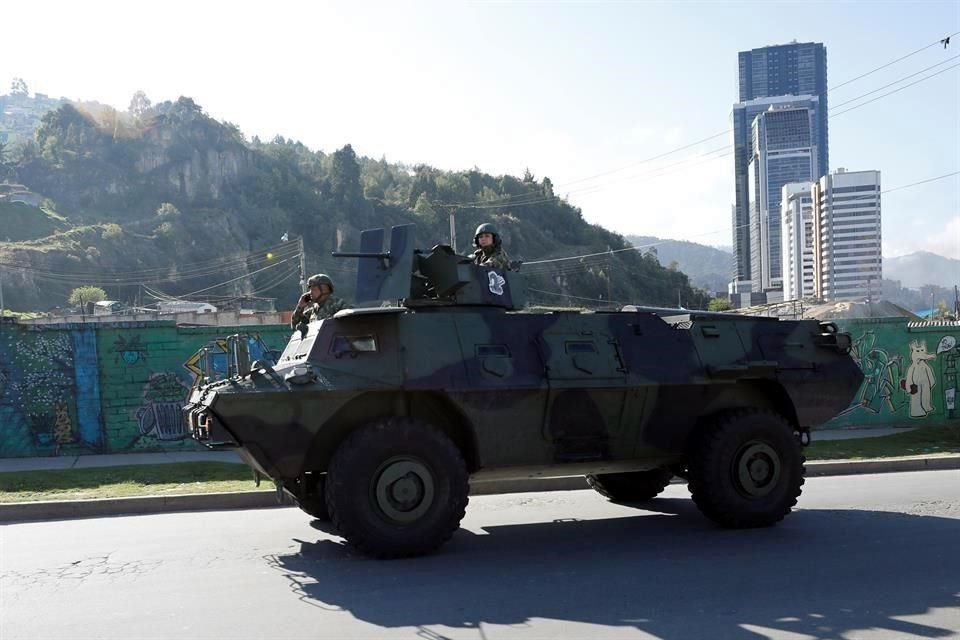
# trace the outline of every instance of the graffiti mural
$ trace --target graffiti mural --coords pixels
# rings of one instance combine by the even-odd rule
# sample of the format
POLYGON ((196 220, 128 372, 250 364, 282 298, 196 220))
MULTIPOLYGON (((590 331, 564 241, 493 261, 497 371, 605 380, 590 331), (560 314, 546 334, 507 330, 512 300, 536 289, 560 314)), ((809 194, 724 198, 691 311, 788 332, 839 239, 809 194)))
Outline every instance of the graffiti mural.
MULTIPOLYGON (((0 324, 0 457, 48 456, 141 451, 198 450, 203 448, 189 438, 182 414, 182 407, 198 375, 191 361, 202 345, 215 345, 208 365, 215 376, 226 375, 226 353, 224 336, 238 332, 234 327, 179 327, 169 322, 46 325, 42 328, 10 323, 0 324)), ((253 358, 266 360, 289 339, 289 328, 282 325, 258 326, 256 335, 246 337, 253 358)))
POLYGON ((945 332, 942 325, 909 324, 899 319, 850 320, 845 327, 841 322, 841 329, 854 336, 851 354, 864 373, 864 381, 852 405, 823 427, 886 425, 909 427, 918 423, 937 424, 957 418, 957 387, 960 359, 957 336, 960 332, 960 324, 951 332, 945 332))
POLYGON ((114 343, 114 353, 115 351, 114 365, 118 364, 122 361, 125 365, 144 364, 148 354, 146 346, 141 341, 142 336, 135 335, 129 338, 122 336, 118 337, 114 343))
POLYGON ((53 448, 76 439, 67 407, 74 394, 74 371, 73 350, 69 336, 61 334, 42 333, 29 340, 18 341, 13 347, 11 355, 11 379, 9 383, 9 391, 18 398, 33 441, 39 449, 53 448), (71 425, 69 434, 64 429, 65 423, 71 425))
POLYGON ((146 404, 137 411, 136 415, 139 431, 142 436, 162 441, 173 441, 182 440, 188 436, 187 427, 182 409, 185 399, 190 389, 179 381, 174 373, 165 372, 152 376, 144 388, 144 399, 146 404))
POLYGON ((958 366, 960 362, 960 349, 956 336, 944 336, 938 344, 937 355, 941 363, 941 378, 943 382, 943 392, 944 404, 947 414, 947 418, 952 420, 958 417, 957 408, 958 366))
MULTIPOLYGON (((227 338, 217 338, 191 355, 182 365, 194 376, 194 387, 206 381, 213 381, 227 377, 229 348, 227 338)), ((274 364, 278 361, 281 350, 270 348, 264 341, 260 334, 243 334, 248 349, 251 362, 258 361, 274 364)))
POLYGON ((864 374, 864 382, 858 394, 857 399, 842 415, 858 410, 862 410, 875 414, 885 411, 894 415, 905 402, 900 387, 900 380, 903 375, 903 358, 899 355, 892 355, 883 348, 876 347, 876 334, 869 330, 856 339, 853 344, 852 355, 864 374))
POLYGON ((932 401, 932 391, 937 382, 932 369, 927 361, 937 358, 936 354, 928 353, 925 341, 916 340, 909 343, 911 365, 907 370, 906 379, 901 382, 902 388, 910 393, 910 406, 909 417, 914 418, 924 418, 935 411, 932 401))

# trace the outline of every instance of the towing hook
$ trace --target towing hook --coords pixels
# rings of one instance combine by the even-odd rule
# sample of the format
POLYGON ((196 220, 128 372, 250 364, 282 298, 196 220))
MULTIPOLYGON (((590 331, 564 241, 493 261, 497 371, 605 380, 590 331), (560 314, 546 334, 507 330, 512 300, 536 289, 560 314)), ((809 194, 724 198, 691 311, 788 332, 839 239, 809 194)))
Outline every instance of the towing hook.
POLYGON ((811 433, 809 428, 800 428, 795 434, 798 440, 802 447, 810 446, 811 441, 811 433))

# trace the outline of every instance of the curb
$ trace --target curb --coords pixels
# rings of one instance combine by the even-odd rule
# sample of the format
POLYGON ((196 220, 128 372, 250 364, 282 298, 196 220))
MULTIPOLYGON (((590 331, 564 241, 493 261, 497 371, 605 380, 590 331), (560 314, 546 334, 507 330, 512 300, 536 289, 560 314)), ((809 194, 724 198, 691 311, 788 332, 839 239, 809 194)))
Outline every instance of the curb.
MULTIPOLYGON (((0 523, 182 512, 289 507, 294 506, 287 500, 280 504, 274 491, 249 491, 243 492, 197 494, 66 501, 44 501, 0 504, 0 523)), ((901 458, 810 462, 806 464, 806 477, 820 477, 900 472, 960 469, 960 454, 929 457, 905 457, 901 458)), ((556 478, 480 481, 471 483, 471 495, 487 495, 589 489, 588 483, 582 475, 556 478)))

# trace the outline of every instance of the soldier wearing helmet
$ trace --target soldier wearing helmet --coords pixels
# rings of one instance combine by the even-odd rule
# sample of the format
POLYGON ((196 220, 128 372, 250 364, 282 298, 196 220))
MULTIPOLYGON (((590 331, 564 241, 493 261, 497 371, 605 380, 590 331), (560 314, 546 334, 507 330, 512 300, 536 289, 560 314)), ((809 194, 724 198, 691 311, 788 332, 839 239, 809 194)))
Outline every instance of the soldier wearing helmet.
POLYGON ((473 255, 474 263, 503 270, 510 270, 510 260, 502 247, 501 238, 494 225, 490 223, 484 223, 477 227, 474 238, 474 245, 476 249, 473 255))
POLYGON ((343 300, 332 296, 334 288, 331 278, 325 274, 315 274, 309 278, 307 282, 309 290, 301 296, 291 318, 291 325, 293 329, 315 320, 328 318, 347 306, 343 300))

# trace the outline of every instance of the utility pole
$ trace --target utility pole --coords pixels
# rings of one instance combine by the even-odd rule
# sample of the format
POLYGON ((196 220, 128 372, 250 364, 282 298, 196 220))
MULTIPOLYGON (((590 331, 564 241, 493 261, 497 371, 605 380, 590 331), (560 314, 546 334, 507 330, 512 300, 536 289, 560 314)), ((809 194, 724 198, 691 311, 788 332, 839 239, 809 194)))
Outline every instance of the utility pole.
POLYGON ((305 258, 305 251, 303 238, 302 234, 298 239, 300 252, 299 257, 300 292, 306 291, 305 258))
MULTIPOLYGON (((960 320, 960 286, 955 285, 954 289, 955 291, 955 306, 954 313, 957 319, 960 320)), ((0 289, 0 309, 2 309, 2 289, 0 289)))
POLYGON ((5 309, 3 299, 2 276, 0 276, 0 319, 5 318, 5 309))
POLYGON ((455 216, 454 209, 451 209, 449 216, 450 234, 450 240, 451 246, 455 254, 457 251, 456 233, 455 222, 455 216))

